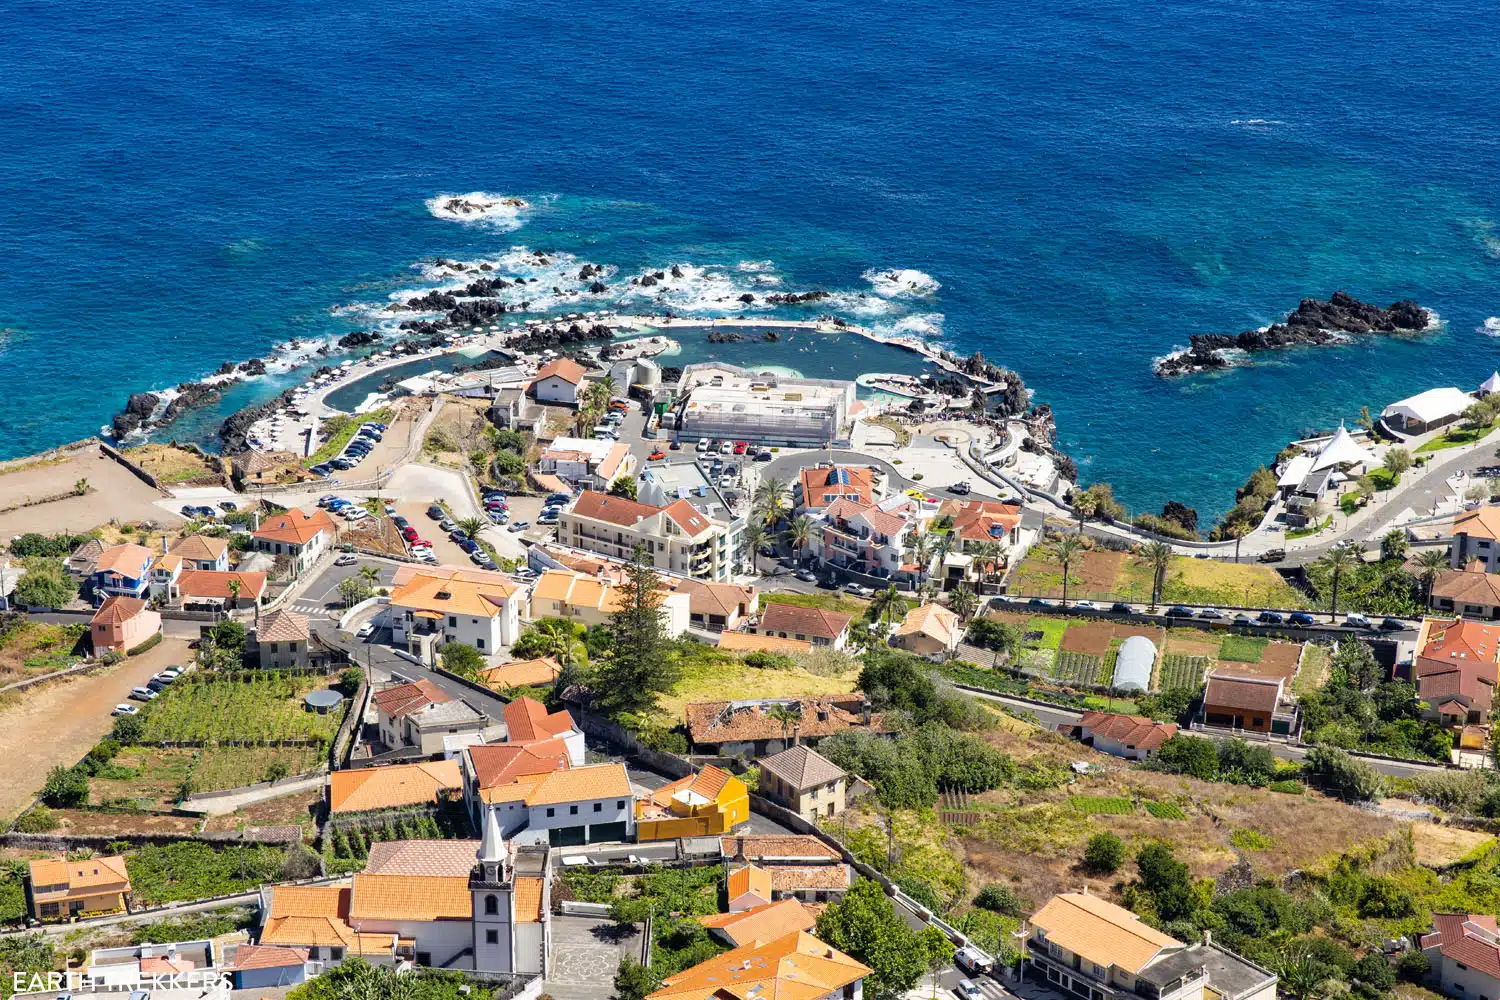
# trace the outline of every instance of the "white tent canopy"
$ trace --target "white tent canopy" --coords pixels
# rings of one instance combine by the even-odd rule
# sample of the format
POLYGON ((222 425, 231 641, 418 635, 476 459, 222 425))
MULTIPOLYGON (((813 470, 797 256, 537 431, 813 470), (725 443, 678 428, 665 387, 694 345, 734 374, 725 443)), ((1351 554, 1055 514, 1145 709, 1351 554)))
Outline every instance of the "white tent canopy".
POLYGON ((1341 421, 1339 429, 1326 445, 1319 452, 1312 463, 1312 471, 1317 471, 1334 466, 1346 464, 1357 465, 1374 465, 1374 454, 1357 444, 1341 421))
POLYGON ((1431 389, 1391 404, 1382 411, 1382 418, 1398 417, 1404 422, 1419 422, 1428 425, 1456 417, 1475 401, 1470 395, 1455 387, 1431 389))
POLYGON ((1479 391, 1485 393, 1495 393, 1500 392, 1500 371, 1496 371, 1479 386, 1479 391))
POLYGON ((1278 486, 1285 488, 1296 488, 1313 468, 1313 457, 1308 455, 1298 455, 1289 459, 1284 465, 1278 481, 1278 486))

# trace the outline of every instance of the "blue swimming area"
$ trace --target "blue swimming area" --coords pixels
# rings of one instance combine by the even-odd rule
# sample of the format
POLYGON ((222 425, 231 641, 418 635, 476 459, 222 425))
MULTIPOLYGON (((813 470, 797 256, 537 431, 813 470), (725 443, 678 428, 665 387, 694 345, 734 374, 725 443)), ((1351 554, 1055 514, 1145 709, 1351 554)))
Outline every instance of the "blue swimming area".
MULTIPOLYGON (((679 263, 708 275, 672 292, 671 306, 704 315, 742 312, 739 295, 824 289, 836 296, 784 315, 835 314, 872 326, 916 331, 1015 369, 1056 412, 1061 445, 1137 510, 1181 499, 1210 517, 1232 504, 1234 488, 1287 439, 1432 386, 1475 386, 1500 363, 1486 320, 1500 315, 1500 147, 1493 142, 1496 17, 1478 1, 1328 8, 1305 3, 1191 2, 1082 6, 1053 2, 975 9, 931 0, 885 8, 833 0, 807 16, 714 0, 651 9, 602 0, 587 11, 554 1, 485 10, 447 0, 416 6, 376 0, 354 7, 159 3, 16 8, 0 45, 0 387, 0 458, 92 435, 137 390, 171 387, 294 338, 325 338, 378 324, 387 298, 427 281, 416 265, 436 257, 496 259, 523 245, 610 267, 609 294, 588 308, 651 307, 653 298, 628 294, 630 276, 679 263), (1150 362, 1201 331, 1235 331, 1272 322, 1302 298, 1342 289, 1380 304, 1411 296, 1443 317, 1430 336, 1280 353, 1224 374, 1162 382, 1150 362), (510 220, 453 221, 428 208, 437 194, 517 194, 533 206, 510 220), (941 287, 878 289, 867 273, 918 270, 941 287)), ((222 414, 284 389, 293 373, 249 381, 172 428, 170 437, 209 441, 222 414)), ((827 368, 786 345, 711 345, 725 360, 765 358, 812 376, 827 368)), ((847 338, 847 370, 902 370, 847 338)))

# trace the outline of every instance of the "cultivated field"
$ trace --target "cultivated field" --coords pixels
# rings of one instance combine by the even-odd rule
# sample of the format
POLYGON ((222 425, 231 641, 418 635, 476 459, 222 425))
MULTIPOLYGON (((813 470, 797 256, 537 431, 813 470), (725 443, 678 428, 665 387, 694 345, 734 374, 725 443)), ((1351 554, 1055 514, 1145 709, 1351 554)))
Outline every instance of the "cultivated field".
MULTIPOLYGON (((1303 609, 1309 603, 1306 596, 1285 582, 1275 570, 1259 563, 1235 563, 1175 556, 1168 569, 1162 602, 1303 609)), ((1143 561, 1127 553, 1095 549, 1075 558, 1069 570, 1069 598, 1102 601, 1145 601, 1151 598, 1151 569, 1143 561)), ((1058 598, 1062 595, 1062 565, 1052 560, 1045 546, 1034 547, 1014 570, 1009 579, 1009 591, 1019 595, 1058 598)))
POLYGON ((141 743, 238 743, 265 744, 288 740, 331 740, 340 720, 335 716, 306 712, 300 698, 310 691, 327 685, 326 677, 296 678, 287 675, 246 673, 243 680, 192 672, 165 691, 144 713, 145 728, 141 743))

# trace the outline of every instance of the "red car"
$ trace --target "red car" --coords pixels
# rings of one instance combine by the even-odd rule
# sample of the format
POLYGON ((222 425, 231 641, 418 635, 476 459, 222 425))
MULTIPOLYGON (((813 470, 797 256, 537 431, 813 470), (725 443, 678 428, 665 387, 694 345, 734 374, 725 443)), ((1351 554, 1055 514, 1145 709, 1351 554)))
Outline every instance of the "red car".
POLYGON ((408 527, 402 530, 402 536, 408 543, 413 542, 418 538, 418 535, 414 528, 408 527))
POLYGON ((738 455, 742 455, 747 451, 748 443, 744 441, 737 441, 734 446, 734 454, 738 455))
POLYGON ((665 459, 666 455, 664 451, 657 449, 648 456, 650 461, 659 461, 665 459))

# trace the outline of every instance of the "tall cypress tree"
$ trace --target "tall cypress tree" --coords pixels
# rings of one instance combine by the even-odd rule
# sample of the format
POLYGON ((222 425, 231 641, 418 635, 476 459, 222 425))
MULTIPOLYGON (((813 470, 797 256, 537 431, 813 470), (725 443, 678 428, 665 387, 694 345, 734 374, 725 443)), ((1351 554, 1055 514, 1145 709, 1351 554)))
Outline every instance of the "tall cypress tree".
POLYGON ((611 616, 610 631, 614 639, 612 653, 596 663, 590 687, 596 702, 611 714, 647 710, 655 707, 658 695, 670 689, 676 679, 662 609, 663 587, 660 579, 645 559, 643 551, 637 548, 624 580, 617 589, 621 605, 611 616))

